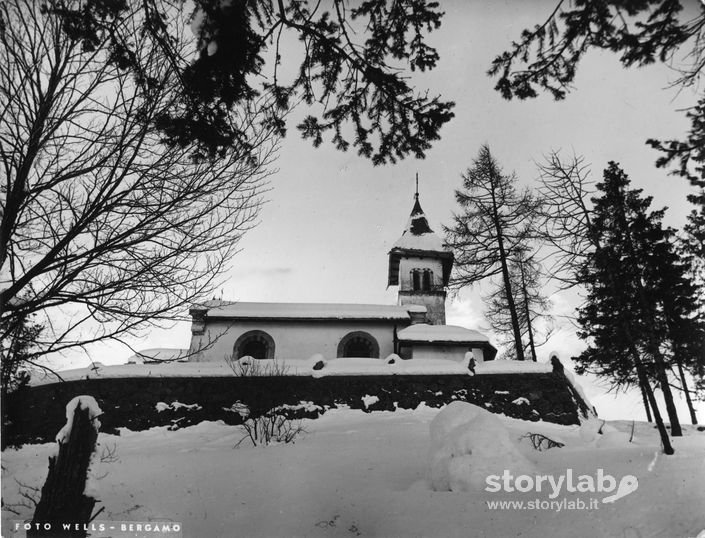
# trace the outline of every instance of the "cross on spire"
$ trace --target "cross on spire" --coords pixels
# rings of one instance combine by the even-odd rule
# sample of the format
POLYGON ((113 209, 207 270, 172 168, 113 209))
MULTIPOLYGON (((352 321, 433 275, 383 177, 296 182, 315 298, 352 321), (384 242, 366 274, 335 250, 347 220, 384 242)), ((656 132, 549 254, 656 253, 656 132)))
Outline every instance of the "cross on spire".
POLYGON ((416 172, 416 184, 415 199, 419 200, 418 199, 419 195, 418 181, 418 172, 416 172))

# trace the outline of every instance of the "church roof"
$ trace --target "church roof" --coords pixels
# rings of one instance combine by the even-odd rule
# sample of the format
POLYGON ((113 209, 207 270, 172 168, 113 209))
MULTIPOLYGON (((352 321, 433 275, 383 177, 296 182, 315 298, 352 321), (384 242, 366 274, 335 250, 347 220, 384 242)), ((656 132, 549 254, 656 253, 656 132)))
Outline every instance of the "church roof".
POLYGON ((415 201, 408 222, 402 235, 394 244, 392 248, 429 251, 449 251, 444 245, 442 240, 431 228, 424 212, 420 205, 418 193, 415 193, 415 201))
POLYGON ((477 346, 485 351, 485 360, 494 360, 498 350, 491 344, 486 336, 477 331, 458 326, 446 325, 415 324, 398 331, 398 340, 402 342, 416 344, 457 345, 477 346))
POLYGON ((388 286, 398 285, 398 272, 400 258, 405 255, 417 255, 429 257, 441 258, 443 263, 443 283, 447 286, 453 262, 453 253, 444 244, 442 239, 431 228, 419 201, 418 191, 415 195, 415 201, 407 224, 401 236, 393 245, 389 253, 389 265, 388 286))
POLYGON ((462 327, 450 325, 441 325, 415 324, 398 331, 398 338, 400 341, 427 342, 442 342, 465 343, 490 342, 488 338, 480 332, 462 327))
POLYGON ((333 303, 272 303, 250 302, 235 302, 223 304, 209 308, 206 314, 208 318, 291 320, 402 320, 406 321, 410 319, 407 307, 394 305, 345 304, 333 303))

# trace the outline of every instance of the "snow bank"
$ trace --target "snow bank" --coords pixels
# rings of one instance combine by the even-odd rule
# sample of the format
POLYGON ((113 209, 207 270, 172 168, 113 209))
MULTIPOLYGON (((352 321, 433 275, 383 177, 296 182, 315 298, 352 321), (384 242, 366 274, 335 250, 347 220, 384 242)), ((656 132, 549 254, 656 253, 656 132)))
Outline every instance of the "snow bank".
POLYGON ((513 474, 533 474, 533 466, 519 451, 510 438, 509 433, 499 418, 490 412, 469 403, 456 401, 450 404, 435 417, 430 426, 431 446, 429 462, 429 476, 432 488, 436 491, 482 491, 486 484, 487 475, 496 474, 500 475, 507 469, 513 474))
POLYGON ((621 431, 605 421, 596 417, 593 417, 584 421, 578 430, 578 434, 582 442, 586 446, 601 448, 606 448, 625 447, 630 445, 631 432, 627 431, 621 431))
POLYGON ((103 413, 93 396, 82 395, 74 398, 66 405, 66 416, 67 422, 57 434, 55 441, 61 444, 66 442, 70 436, 72 430, 75 411, 77 407, 80 409, 88 409, 89 413, 89 418, 97 432, 101 425, 97 418, 103 413))

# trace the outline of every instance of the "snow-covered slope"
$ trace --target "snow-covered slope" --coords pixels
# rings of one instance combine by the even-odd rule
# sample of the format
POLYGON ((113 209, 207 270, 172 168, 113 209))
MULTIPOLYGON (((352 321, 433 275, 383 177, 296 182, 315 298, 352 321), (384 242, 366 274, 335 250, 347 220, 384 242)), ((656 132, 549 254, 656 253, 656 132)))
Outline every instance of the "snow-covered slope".
MULTIPOLYGON (((694 537, 705 528, 705 502, 704 473, 705 435, 688 426, 685 437, 675 440, 676 456, 660 456, 658 438, 651 424, 637 423, 633 443, 629 443, 631 422, 608 423, 599 436, 596 426, 570 427, 500 418, 509 438, 537 472, 558 476, 572 468, 574 475, 594 475, 600 469, 618 478, 631 474, 638 479, 638 490, 612 503, 599 503, 596 509, 573 510, 490 509, 488 501, 505 500, 520 502, 545 498, 549 493, 436 492, 431 489, 426 471, 430 444, 429 425, 439 411, 422 407, 414 411, 376 412, 333 410, 317 420, 304 422, 308 433, 292 445, 233 448, 243 435, 237 427, 208 422, 174 432, 159 428, 137 433, 123 431, 121 437, 100 434, 101 450, 114 451, 114 458, 106 458, 94 471, 103 512, 98 519, 141 521, 174 520, 182 522, 184 536, 213 537, 402 537, 605 537, 694 537), (523 436, 530 431, 562 441, 566 446, 538 453, 523 436)), ((47 456, 55 449, 52 443, 4 451, 2 476, 5 526, 10 519, 31 517, 28 509, 20 506, 19 483, 38 488, 46 475, 47 456), (17 509, 19 517, 7 511, 17 509)), ((565 492, 566 503, 591 496, 580 492, 565 492)))

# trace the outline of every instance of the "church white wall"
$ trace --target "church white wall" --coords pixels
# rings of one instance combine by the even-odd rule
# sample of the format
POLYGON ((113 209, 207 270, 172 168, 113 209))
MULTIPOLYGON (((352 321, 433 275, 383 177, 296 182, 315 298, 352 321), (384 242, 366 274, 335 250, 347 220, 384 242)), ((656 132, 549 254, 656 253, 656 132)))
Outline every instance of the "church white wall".
POLYGON ((460 362, 463 360, 468 349, 468 345, 449 346, 451 345, 413 345, 412 357, 414 360, 433 359, 445 359, 460 362))
MULTIPOLYGON (((204 333, 192 335, 191 352, 194 357, 190 360, 203 361, 223 361, 226 356, 232 355, 235 342, 242 334, 251 330, 260 330, 269 334, 275 341, 275 358, 282 360, 305 360, 320 352, 325 359, 336 358, 339 341, 350 332, 359 331, 367 332, 376 339, 380 349, 380 358, 384 358, 393 352, 393 331, 394 323, 382 321, 358 322, 332 321, 245 321, 207 320, 204 333), (210 341, 214 342, 209 348, 199 353, 210 341)), ((398 323, 398 331, 407 325, 398 323)))

